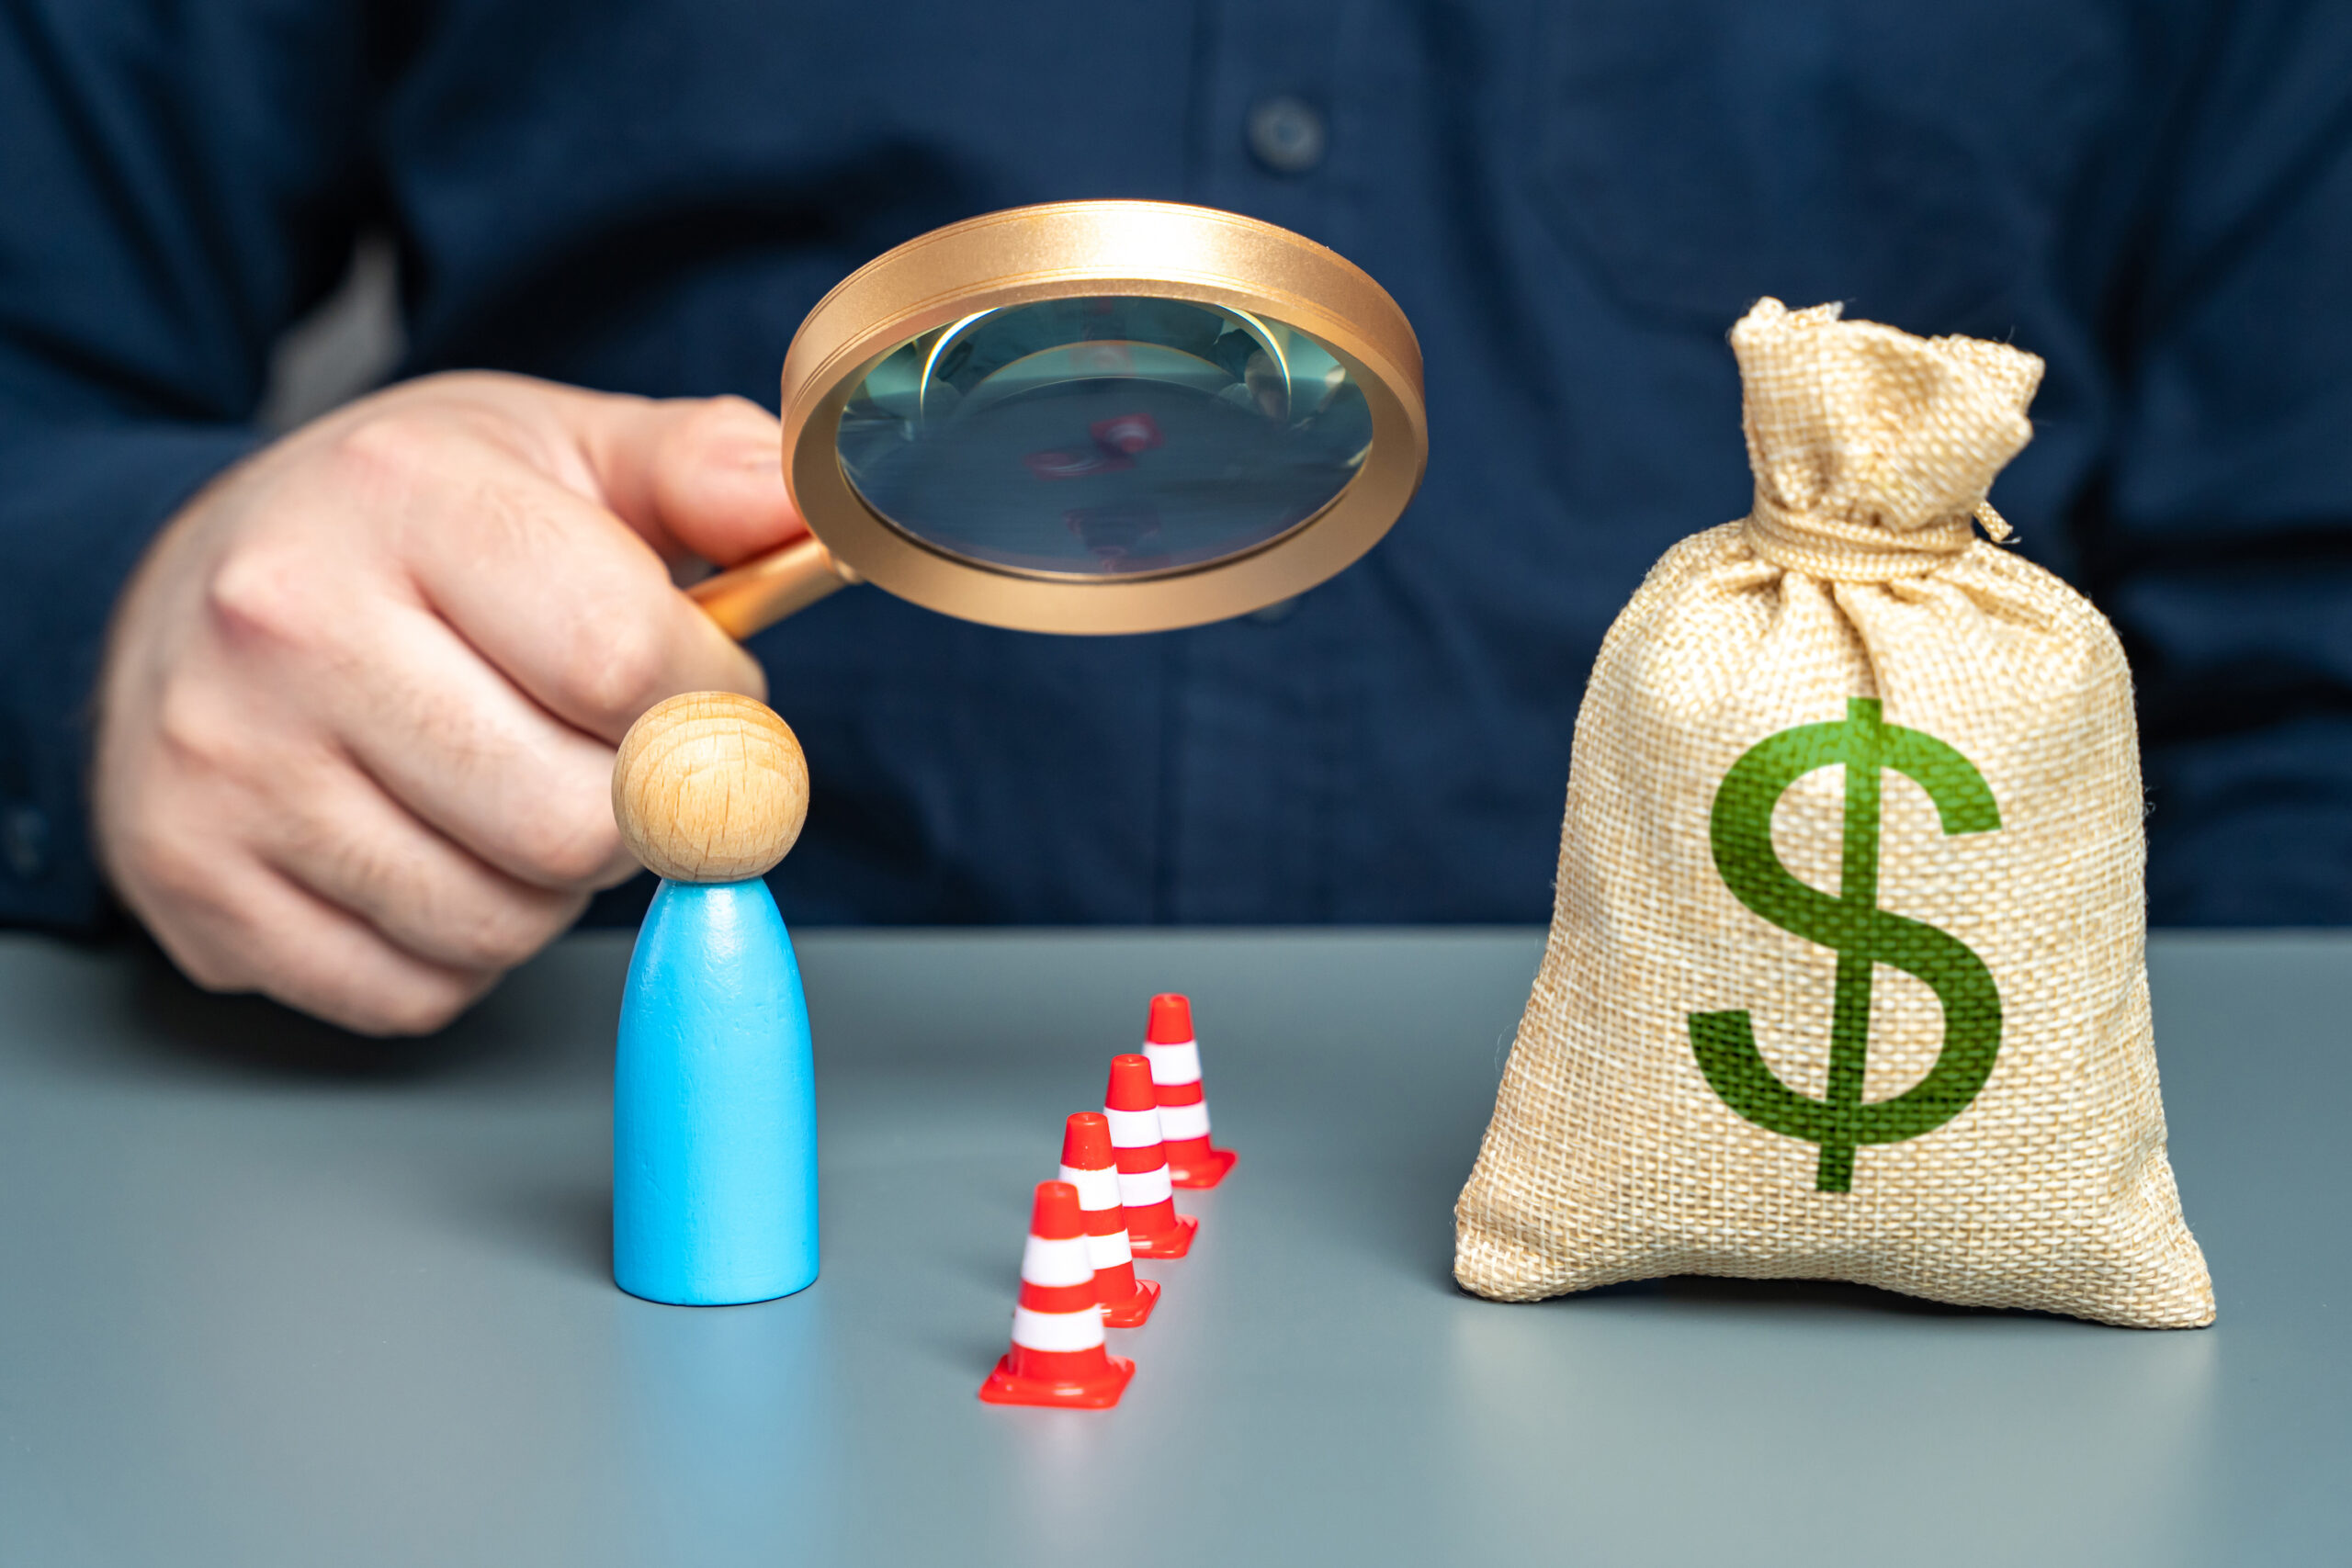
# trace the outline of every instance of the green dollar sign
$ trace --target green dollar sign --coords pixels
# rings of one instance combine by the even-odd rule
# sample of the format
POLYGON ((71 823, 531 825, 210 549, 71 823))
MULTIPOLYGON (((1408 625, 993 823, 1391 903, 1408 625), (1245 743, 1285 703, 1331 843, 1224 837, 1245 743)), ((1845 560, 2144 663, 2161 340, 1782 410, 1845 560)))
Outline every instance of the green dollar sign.
POLYGON ((1792 728, 1771 736, 1738 758, 1719 786, 1711 813, 1711 842, 1716 869, 1737 899, 1765 920, 1837 952, 1838 955, 1827 1091, 1816 1101, 1781 1083, 1757 1049, 1747 1010, 1692 1013, 1688 1021, 1694 1052, 1711 1088, 1738 1114, 1769 1130, 1819 1145, 1816 1190, 1849 1191, 1857 1145, 1903 1141, 1939 1127, 1972 1102, 1992 1072, 2003 1025, 1999 993, 1984 964, 1967 945, 1939 929, 1884 911, 1877 907, 1882 769, 1900 772, 1927 791, 1949 836, 1999 829, 1998 807, 1977 768, 1953 748, 1922 732, 1884 724, 1878 699, 1855 699, 1844 721, 1792 728), (1918 1084, 1893 1100, 1862 1101, 1874 964, 1900 967, 1933 988, 1943 1011, 1944 1035, 1937 1064, 1918 1084), (1779 797, 1800 778, 1829 765, 1843 767, 1845 790, 1840 893, 1833 897, 1800 881, 1781 864, 1771 843, 1770 820, 1779 797))

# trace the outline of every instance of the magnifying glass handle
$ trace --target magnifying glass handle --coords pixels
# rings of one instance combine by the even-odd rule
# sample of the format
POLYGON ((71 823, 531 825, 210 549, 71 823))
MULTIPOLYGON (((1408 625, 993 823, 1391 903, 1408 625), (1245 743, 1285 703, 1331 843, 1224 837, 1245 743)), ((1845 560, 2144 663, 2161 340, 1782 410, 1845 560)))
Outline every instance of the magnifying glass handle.
POLYGON ((741 641, 859 579, 811 535, 691 586, 687 593, 728 635, 741 641))

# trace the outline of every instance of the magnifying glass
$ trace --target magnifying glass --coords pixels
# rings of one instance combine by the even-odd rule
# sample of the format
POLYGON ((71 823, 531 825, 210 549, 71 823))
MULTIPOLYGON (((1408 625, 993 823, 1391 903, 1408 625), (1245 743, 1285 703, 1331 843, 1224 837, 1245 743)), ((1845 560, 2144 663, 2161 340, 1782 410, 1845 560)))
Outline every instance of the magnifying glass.
POLYGON ((925 234, 864 265, 821 299, 797 333, 783 367, 782 427, 786 487, 812 536, 695 584, 688 592, 728 633, 741 639, 852 581, 864 581, 945 615, 1012 629, 1077 634, 1143 633, 1222 620, 1289 598, 1327 580, 1368 550, 1398 518, 1420 482, 1428 446, 1419 345, 1401 310, 1370 276, 1329 249, 1276 226, 1224 211, 1154 201, 1089 201, 1030 207, 983 216, 925 234))

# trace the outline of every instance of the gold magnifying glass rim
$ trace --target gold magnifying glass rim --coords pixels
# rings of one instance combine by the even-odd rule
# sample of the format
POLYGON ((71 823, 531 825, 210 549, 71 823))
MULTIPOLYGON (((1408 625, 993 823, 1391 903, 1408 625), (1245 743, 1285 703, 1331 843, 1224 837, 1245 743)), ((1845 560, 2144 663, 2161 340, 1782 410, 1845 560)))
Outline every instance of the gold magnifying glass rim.
POLYGON ((1015 629, 1098 636, 1169 629, 1226 619, 1302 593, 1351 564, 1386 534, 1417 491, 1426 464, 1427 434, 1419 344, 1400 308, 1366 273, 1328 248, 1272 224, 1213 209, 1150 200, 1057 202, 987 214, 930 232, 883 254, 847 277, 813 308, 790 345, 782 372, 783 442, 787 489, 812 532, 842 567, 902 598, 964 619, 1015 629), (1034 573, 959 558, 928 546, 876 513, 847 479, 836 446, 841 413, 870 370, 910 340, 979 311, 1072 297, 1156 297, 1209 304, 1275 320, 1319 341, 1355 379, 1368 405, 1374 434, 1363 465, 1339 495, 1307 520, 1245 553, 1168 572, 1128 578, 1034 573))

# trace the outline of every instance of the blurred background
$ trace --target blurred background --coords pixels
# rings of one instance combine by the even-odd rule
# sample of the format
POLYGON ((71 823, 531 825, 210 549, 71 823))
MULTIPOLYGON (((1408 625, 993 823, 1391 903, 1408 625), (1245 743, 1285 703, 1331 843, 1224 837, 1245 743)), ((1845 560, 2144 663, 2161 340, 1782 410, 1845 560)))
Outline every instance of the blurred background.
MULTIPOLYGON (((1175 634, 1079 642, 970 627, 865 592, 841 594, 756 639, 819 781, 808 836, 775 884, 793 921, 959 923, 1518 922, 1545 918, 1577 702, 1607 625, 1665 548, 1747 509, 1737 377, 1723 333, 1762 294, 1929 333, 2010 340, 2049 361, 2028 446, 1993 491, 2024 553, 2084 590, 2119 627, 2137 680, 2154 921, 2199 926, 2352 922, 2352 10, 2278 0, 1973 0, 1916 12, 1857 1, 1364 0, 1114 9, 1062 0, 865 13, 709 0, 459 0, 424 8, 239 6, 198 15, 111 0, 23 7, 0 32, 0 550, 20 563, 0 597, 0 920, 85 930, 106 901, 84 845, 85 705, 106 603, 141 545, 195 486, 265 438, 392 378, 479 367, 660 397, 739 393, 774 408, 775 369, 801 316, 849 268, 937 224, 1029 201, 1113 196, 1186 200, 1254 214, 1332 245, 1382 281, 1417 325, 1427 362, 1432 457, 1423 494, 1385 543, 1334 581, 1259 615, 1175 634)), ((633 919, 643 883, 600 900, 592 920, 633 919)))

